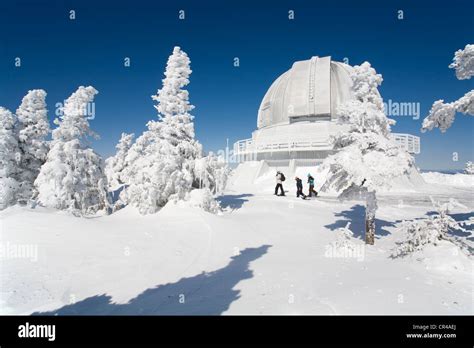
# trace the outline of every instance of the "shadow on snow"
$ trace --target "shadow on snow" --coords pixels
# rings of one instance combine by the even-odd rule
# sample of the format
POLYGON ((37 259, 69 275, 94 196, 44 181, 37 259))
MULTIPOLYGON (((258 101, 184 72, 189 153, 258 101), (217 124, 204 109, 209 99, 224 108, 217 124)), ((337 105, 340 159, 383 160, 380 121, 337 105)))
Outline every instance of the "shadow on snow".
POLYGON ((239 255, 233 257, 227 266, 212 272, 205 272, 189 278, 183 278, 176 282, 157 286, 146 290, 125 304, 112 303, 112 297, 105 294, 90 297, 74 304, 68 305, 50 312, 33 313, 33 315, 218 315, 227 310, 232 302, 240 298, 240 291, 233 289, 241 280, 253 278, 253 273, 249 268, 249 263, 266 254, 271 245, 264 245, 260 247, 244 249, 239 255))
MULTIPOLYGON (((345 210, 341 212, 335 214, 335 216, 343 218, 331 224, 324 226, 327 228, 334 230, 345 227, 349 221, 350 223, 349 229, 353 232, 355 238, 365 239, 365 207, 359 204, 358 204, 351 207, 350 210, 345 210)), ((386 236, 390 234, 390 232, 383 228, 388 227, 392 227, 400 221, 391 222, 375 218, 375 228, 376 226, 375 236, 379 238, 382 236, 386 236)))
POLYGON ((238 195, 224 195, 217 198, 222 208, 229 208, 233 210, 241 208, 245 202, 248 202, 248 197, 252 197, 254 195, 252 194, 240 194, 238 195))

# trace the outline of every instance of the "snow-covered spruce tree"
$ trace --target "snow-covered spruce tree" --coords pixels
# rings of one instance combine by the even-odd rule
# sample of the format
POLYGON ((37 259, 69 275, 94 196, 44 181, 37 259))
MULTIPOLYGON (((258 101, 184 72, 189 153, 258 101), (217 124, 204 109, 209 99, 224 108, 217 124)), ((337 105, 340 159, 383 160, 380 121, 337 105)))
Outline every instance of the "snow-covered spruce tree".
POLYGON ((189 77, 191 73, 189 57, 179 47, 175 47, 172 54, 168 60, 162 88, 151 98, 159 103, 155 107, 158 112, 159 121, 152 120, 148 122, 146 131, 141 135, 130 149, 126 159, 127 167, 125 174, 129 180, 129 185, 123 192, 122 196, 124 201, 138 208, 141 214, 154 213, 171 199, 176 200, 185 198, 197 181, 194 169, 196 159, 202 157, 202 147, 195 139, 193 117, 189 112, 194 108, 189 102, 189 93, 184 88, 189 82, 189 77))
POLYGON ((396 122, 387 118, 383 109, 383 101, 377 89, 382 81, 382 76, 375 71, 367 61, 361 65, 353 67, 351 74, 355 99, 340 106, 337 112, 339 122, 346 125, 348 130, 340 133, 333 138, 333 146, 336 153, 328 157, 322 164, 323 170, 328 170, 328 176, 321 190, 336 189, 341 199, 361 199, 366 201, 366 244, 374 244, 375 232, 375 213, 377 208, 376 189, 383 187, 389 188, 394 179, 407 174, 416 167, 413 158, 390 138, 390 126, 396 122))
POLYGON ((230 169, 225 162, 224 158, 221 156, 216 156, 212 151, 207 156, 200 158, 195 161, 195 171, 197 178, 199 187, 208 188, 214 195, 221 194, 224 190, 227 184, 228 178, 230 173, 230 169))
POLYGON ((39 173, 41 167, 44 163, 49 149, 49 144, 46 138, 50 132, 50 128, 47 116, 46 102, 45 99, 47 94, 44 90, 40 89, 30 90, 22 100, 21 104, 16 111, 16 115, 18 120, 17 127, 19 148, 21 153, 20 170, 18 178, 20 185, 17 201, 22 202, 26 202, 34 196, 34 183, 39 173))
MULTIPOLYGON (((444 100, 438 100, 434 102, 427 117, 423 120, 422 127, 422 131, 432 130, 434 128, 439 128, 441 132, 445 132, 451 126, 454 121, 457 112, 467 115, 474 116, 474 90, 471 90, 462 97, 455 101, 450 103, 445 103, 444 100)), ((456 77, 460 80, 470 79, 474 74, 474 45, 468 43, 463 50, 456 51, 452 62, 448 67, 455 69, 456 77)))
POLYGON ((127 165, 126 161, 126 157, 133 143, 134 138, 134 134, 122 133, 119 142, 116 146, 117 151, 115 155, 109 158, 104 162, 106 163, 105 172, 107 177, 109 188, 113 191, 125 184, 127 180, 125 177, 124 170, 127 165))
POLYGON ((51 146, 45 163, 42 167, 35 183, 38 193, 38 202, 45 206, 70 211, 77 215, 93 214, 99 210, 109 208, 109 201, 107 191, 107 182, 104 172, 102 158, 87 145, 87 138, 91 136, 98 137, 90 128, 87 116, 87 104, 94 101, 94 96, 99 92, 91 86, 87 87, 80 86, 66 101, 61 110, 63 114, 53 122, 59 127, 53 130, 51 146))
POLYGON ((468 161, 465 166, 465 170, 464 168, 465 173, 470 175, 474 175, 474 163, 470 161, 468 161))
POLYGON ((16 135, 15 128, 14 130, 16 120, 14 115, 8 110, 6 108, 0 107, 0 210, 16 203, 19 184, 16 178, 20 170, 19 168, 20 152, 16 135))

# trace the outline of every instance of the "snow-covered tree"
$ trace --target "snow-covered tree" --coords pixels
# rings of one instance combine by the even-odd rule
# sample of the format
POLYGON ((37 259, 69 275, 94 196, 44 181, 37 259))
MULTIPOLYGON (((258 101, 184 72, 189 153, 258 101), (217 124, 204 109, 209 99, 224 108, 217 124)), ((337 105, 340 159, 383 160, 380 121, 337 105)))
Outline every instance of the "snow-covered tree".
POLYGON ((474 175, 474 163, 472 161, 468 161, 465 166, 465 169, 464 170, 466 174, 474 175))
POLYGON ((366 241, 369 245, 374 243, 376 202, 376 189, 383 187, 389 188, 394 179, 408 174, 415 166, 412 156, 398 146, 390 137, 390 126, 396 122, 387 118, 383 110, 383 101, 377 89, 382 81, 382 76, 375 71, 367 61, 361 65, 353 67, 351 74, 355 99, 340 106, 337 112, 339 122, 345 125, 349 129, 340 133, 333 138, 333 147, 336 152, 325 160, 322 167, 327 169, 329 173, 325 182, 322 186, 322 190, 336 189, 341 199, 361 199, 366 201, 366 241))
POLYGON ((438 202, 434 202, 437 213, 426 219, 419 219, 411 221, 404 221, 398 229, 399 233, 404 235, 404 239, 398 242, 396 247, 392 251, 392 257, 402 257, 414 252, 422 250, 427 245, 437 245, 442 241, 447 241, 456 245, 468 254, 472 252, 472 248, 460 239, 448 232, 456 230, 468 233, 455 219, 448 215, 453 206, 459 203, 452 199, 449 203, 441 204, 438 202))
POLYGON ((189 93, 184 88, 189 82, 189 77, 191 73, 189 57, 179 47, 175 47, 172 54, 168 60, 162 89, 151 98, 159 103, 155 107, 159 114, 159 120, 147 122, 147 129, 130 149, 126 159, 127 167, 125 174, 129 179, 129 185, 123 193, 123 198, 127 203, 137 207, 142 214, 154 213, 171 199, 183 199, 192 188, 197 179, 194 171, 196 159, 202 157, 202 147, 195 139, 193 117, 189 112, 194 108, 189 102, 189 93))
POLYGON ((19 143, 19 147, 21 155, 20 170, 18 180, 20 183, 20 189, 18 195, 18 201, 27 201, 33 197, 34 182, 38 175, 41 167, 44 163, 49 149, 49 145, 46 139, 50 131, 50 127, 47 117, 47 112, 45 99, 47 95, 45 91, 41 89, 30 90, 22 100, 22 102, 16 112, 17 120, 18 118, 17 128, 19 143))
MULTIPOLYGON (((439 128, 441 132, 445 132, 453 123, 457 112, 466 115, 474 116, 474 90, 471 90, 462 97, 455 101, 450 103, 445 103, 442 99, 434 102, 427 117, 423 120, 422 127, 422 131, 432 130, 434 128, 439 128)), ((474 45, 466 45, 465 49, 456 51, 452 62, 448 67, 455 69, 457 78, 460 80, 470 79, 474 74, 474 45)))
POLYGON ((16 203, 19 184, 16 178, 20 170, 19 168, 20 152, 17 139, 14 128, 16 120, 14 115, 8 110, 6 108, 0 107, 0 209, 3 209, 11 205, 16 203))
POLYGON ((221 194, 224 190, 227 184, 228 178, 230 173, 230 169, 225 162, 224 158, 221 156, 217 156, 211 152, 207 156, 200 158, 195 161, 195 171, 197 178, 199 187, 205 187, 209 189, 213 194, 221 194))
POLYGON ((87 105, 94 101, 94 96, 99 92, 91 86, 87 87, 80 86, 65 102, 61 110, 62 115, 53 122, 58 126, 52 133, 51 148, 36 180, 35 185, 38 191, 38 201, 45 206, 70 211, 77 215, 90 214, 109 207, 109 201, 107 191, 107 181, 105 177, 102 158, 90 148, 87 142, 88 136, 97 136, 90 128, 87 113, 87 105))
POLYGON ((108 181, 109 189, 114 190, 123 185, 126 184, 127 181, 125 177, 124 170, 127 165, 126 161, 126 157, 133 143, 134 138, 134 134, 122 133, 119 142, 116 146, 117 151, 115 155, 109 158, 105 161, 106 165, 105 171, 108 181))

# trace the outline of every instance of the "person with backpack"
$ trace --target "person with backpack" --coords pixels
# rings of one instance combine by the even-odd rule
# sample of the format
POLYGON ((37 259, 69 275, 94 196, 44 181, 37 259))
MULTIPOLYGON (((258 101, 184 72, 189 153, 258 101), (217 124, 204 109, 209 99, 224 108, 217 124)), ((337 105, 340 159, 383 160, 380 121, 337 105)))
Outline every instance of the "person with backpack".
POLYGON ((310 175, 312 174, 308 173, 308 177, 309 191, 309 197, 312 197, 313 192, 315 196, 315 198, 318 194, 318 193, 314 188, 314 178, 310 175))
POLYGON ((297 195, 296 193, 297 198, 302 197, 302 199, 306 199, 306 195, 303 192, 303 186, 302 181, 299 177, 295 177, 297 190, 297 195))
POLYGON ((285 195, 282 183, 285 181, 285 177, 284 174, 277 170, 276 179, 275 195, 278 195, 278 189, 282 190, 280 196, 285 196, 285 195))

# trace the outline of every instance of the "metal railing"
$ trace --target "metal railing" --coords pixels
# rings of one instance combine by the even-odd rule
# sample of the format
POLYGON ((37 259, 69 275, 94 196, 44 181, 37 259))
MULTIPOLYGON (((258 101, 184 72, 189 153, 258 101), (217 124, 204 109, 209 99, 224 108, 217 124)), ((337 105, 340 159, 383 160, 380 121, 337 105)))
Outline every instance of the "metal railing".
MULTIPOLYGON (((292 141, 268 143, 260 143, 254 144, 251 138, 237 141, 234 145, 234 155, 243 155, 257 152, 278 151, 317 150, 326 149, 330 146, 326 142, 310 141, 292 141)), ((412 154, 420 154, 420 137, 408 134, 392 133, 392 138, 400 147, 405 149, 412 154)))
POLYGON ((412 154, 419 154, 420 152, 420 139, 418 136, 414 136, 410 134, 394 133, 392 133, 392 137, 397 144, 401 147, 407 150, 407 152, 411 153, 412 154))

